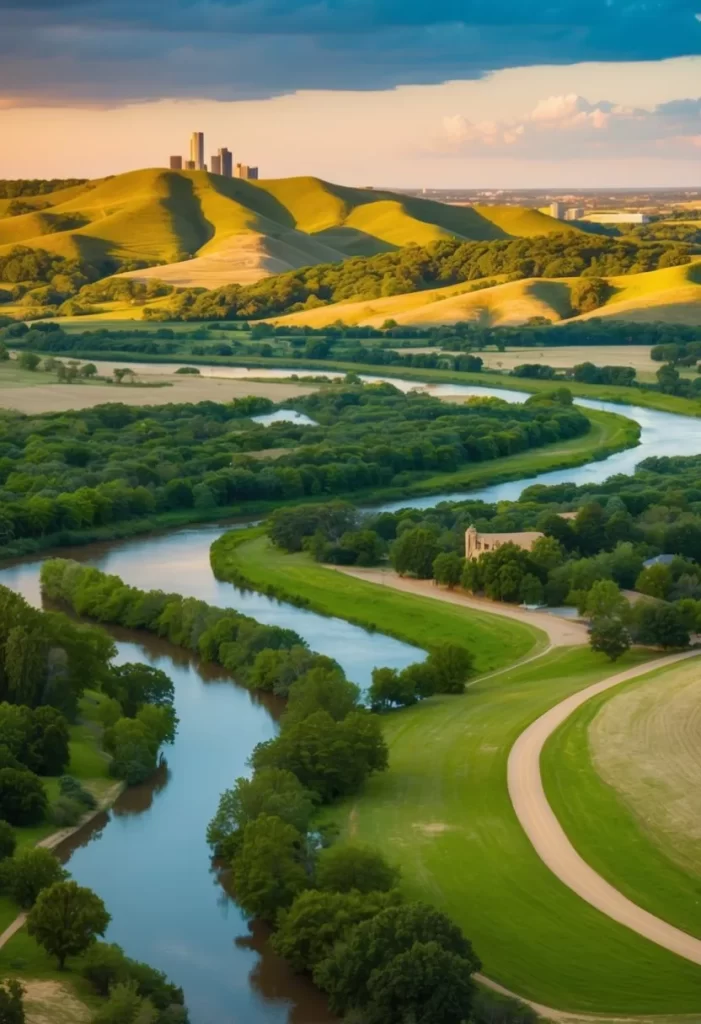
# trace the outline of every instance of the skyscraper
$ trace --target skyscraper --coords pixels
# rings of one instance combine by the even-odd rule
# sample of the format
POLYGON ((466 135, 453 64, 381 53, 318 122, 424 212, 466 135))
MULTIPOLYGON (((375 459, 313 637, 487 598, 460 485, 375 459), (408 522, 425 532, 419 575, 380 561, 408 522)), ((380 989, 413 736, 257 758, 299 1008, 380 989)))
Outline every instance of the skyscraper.
POLYGON ((204 170, 204 133, 200 132, 193 132, 191 137, 190 146, 190 159, 195 165, 195 169, 200 170, 204 170))
POLYGON ((210 167, 211 173, 214 174, 221 175, 222 171, 221 166, 221 155, 211 155, 210 167))
POLYGON ((241 163, 237 163, 234 172, 234 177, 246 180, 258 180, 258 168, 247 165, 241 163))
POLYGON ((227 147, 219 148, 220 171, 221 175, 230 178, 232 177, 232 170, 233 166, 232 161, 232 154, 227 147))
POLYGON ((170 170, 182 170, 183 166, 183 157, 176 155, 172 155, 170 158, 170 170))

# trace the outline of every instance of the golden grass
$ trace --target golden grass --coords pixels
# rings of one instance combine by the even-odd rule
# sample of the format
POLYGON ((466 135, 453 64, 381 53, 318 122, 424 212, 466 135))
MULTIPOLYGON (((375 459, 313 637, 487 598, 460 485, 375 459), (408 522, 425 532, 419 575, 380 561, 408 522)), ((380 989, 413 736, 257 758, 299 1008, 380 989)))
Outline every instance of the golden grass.
POLYGON ((40 210, 42 197, 36 197, 34 211, 15 217, 4 216, 8 204, 0 205, 0 253, 17 244, 45 248, 64 256, 100 260, 110 256, 176 264, 176 269, 156 268, 134 276, 166 278, 176 284, 210 287, 237 281, 248 283, 267 275, 315 263, 338 261, 350 255, 379 253, 412 243, 424 244, 451 237, 479 240, 539 234, 570 229, 536 211, 510 207, 461 208, 387 192, 337 186, 309 176, 256 182, 227 179, 203 172, 144 169, 97 181, 45 197, 51 209, 40 210), (59 218, 71 218, 68 229, 61 231, 59 218))

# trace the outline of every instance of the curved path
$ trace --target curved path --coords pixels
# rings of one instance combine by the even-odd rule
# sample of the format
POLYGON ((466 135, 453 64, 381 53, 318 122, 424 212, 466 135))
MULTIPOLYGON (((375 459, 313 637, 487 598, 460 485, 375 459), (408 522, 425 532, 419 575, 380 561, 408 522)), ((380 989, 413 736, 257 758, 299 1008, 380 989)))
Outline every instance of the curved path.
POLYGON ((520 823, 541 859, 557 878, 583 899, 609 917, 651 941, 692 962, 701 965, 701 941, 649 913, 627 898, 595 872, 575 850, 551 809, 544 791, 540 770, 540 757, 545 743, 552 733, 577 709, 593 697, 626 681, 698 655, 697 650, 669 656, 616 674, 565 699, 540 717, 520 735, 510 752, 507 769, 509 795, 520 823))
POLYGON ((588 643, 589 637, 586 626, 578 621, 559 617, 545 611, 530 611, 519 607, 472 596, 462 591, 451 590, 438 586, 432 581, 401 577, 391 570, 377 569, 362 569, 327 566, 347 575, 414 595, 427 597, 520 622, 542 630, 548 637, 549 647, 583 645, 588 643))

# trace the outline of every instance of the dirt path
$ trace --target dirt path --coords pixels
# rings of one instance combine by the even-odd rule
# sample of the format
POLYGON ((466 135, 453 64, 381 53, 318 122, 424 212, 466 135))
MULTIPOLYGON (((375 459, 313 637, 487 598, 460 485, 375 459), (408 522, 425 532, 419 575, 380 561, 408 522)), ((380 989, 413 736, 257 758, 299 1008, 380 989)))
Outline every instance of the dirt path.
POLYGON ((401 577, 389 570, 333 567, 338 571, 354 577, 410 594, 427 597, 520 622, 538 628, 547 634, 550 646, 574 646, 589 643, 587 629, 582 623, 562 618, 543 611, 530 611, 511 605, 471 596, 461 591, 452 591, 438 586, 432 581, 401 577))
POLYGON ((648 663, 614 675, 571 696, 546 712, 521 734, 511 750, 508 761, 508 790, 515 811, 521 825, 539 856, 556 877, 583 899, 609 917, 655 943, 694 963, 701 965, 701 941, 649 913, 628 899, 600 876, 582 859, 571 844, 547 801, 540 773, 540 758, 543 747, 548 738, 574 711, 593 697, 635 677, 698 655, 697 650, 663 658, 652 664, 648 663))

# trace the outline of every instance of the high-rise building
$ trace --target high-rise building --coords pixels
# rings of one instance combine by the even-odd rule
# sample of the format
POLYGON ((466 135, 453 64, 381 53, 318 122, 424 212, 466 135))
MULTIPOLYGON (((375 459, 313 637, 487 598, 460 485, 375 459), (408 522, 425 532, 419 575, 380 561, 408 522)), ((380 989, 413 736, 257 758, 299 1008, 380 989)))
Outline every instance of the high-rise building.
POLYGON ((212 174, 221 175, 222 172, 221 167, 221 157, 218 155, 211 155, 210 168, 212 174))
POLYGON ((234 177, 246 180, 258 180, 258 168, 247 165, 241 163, 237 163, 234 172, 234 177))
POLYGON ((573 207, 567 209, 565 213, 565 220, 570 221, 577 221, 581 219, 584 215, 584 208, 580 207, 573 207))
POLYGON ((551 217, 558 220, 564 220, 566 208, 564 203, 560 202, 554 202, 550 204, 549 212, 551 217))
POLYGON ((172 155, 170 158, 170 170, 182 170, 183 166, 183 157, 176 155, 172 155))
POLYGON ((232 176, 232 170, 233 166, 232 161, 232 154, 228 148, 224 147, 219 149, 218 153, 220 162, 220 174, 231 179, 232 176))
POLYGON ((191 160, 187 160, 185 163, 185 169, 190 170, 196 170, 195 161, 191 160))
POLYGON ((203 170, 205 165, 204 160, 204 133, 200 132, 193 132, 191 136, 190 147, 190 161, 194 163, 197 170, 203 170))

